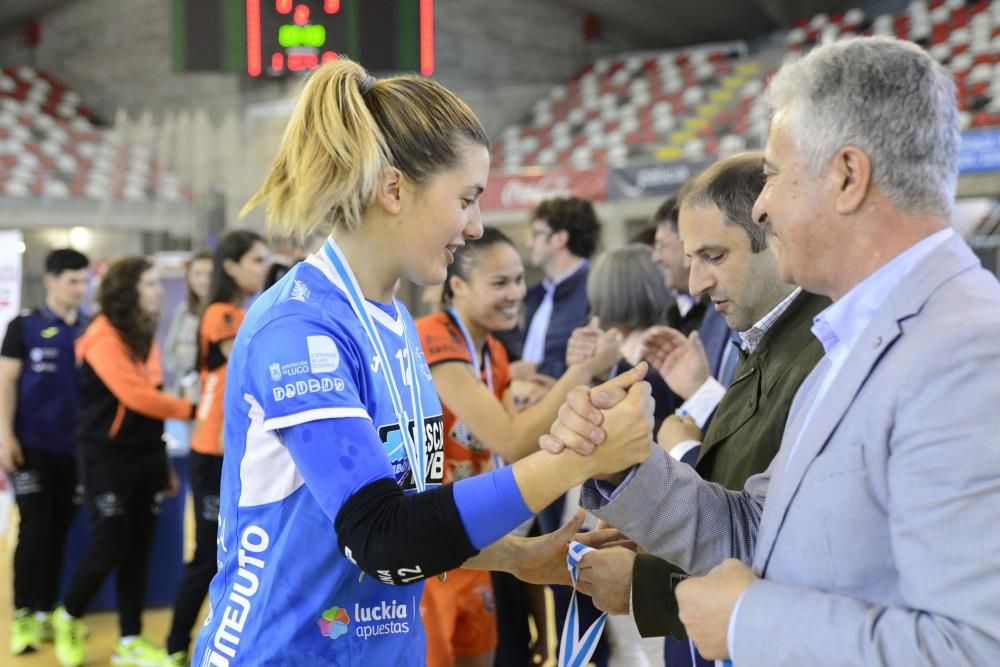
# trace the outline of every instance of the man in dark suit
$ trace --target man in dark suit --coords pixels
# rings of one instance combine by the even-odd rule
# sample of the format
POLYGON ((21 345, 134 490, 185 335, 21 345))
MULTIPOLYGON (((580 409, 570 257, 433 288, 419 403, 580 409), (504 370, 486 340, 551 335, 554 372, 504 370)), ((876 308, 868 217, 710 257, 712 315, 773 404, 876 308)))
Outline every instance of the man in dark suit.
MULTIPOLYGON (((822 347, 810 332, 813 317, 831 302, 826 298, 811 294, 782 281, 765 230, 752 220, 751 209, 764 184, 761 153, 746 153, 720 161, 686 184, 679 197, 679 237, 690 260, 690 294, 705 298, 740 336, 735 376, 721 398, 704 438, 692 419, 671 416, 657 434, 658 444, 678 459, 693 460, 702 477, 734 489, 741 489, 747 478, 766 469, 778 448, 789 408, 798 387, 824 353, 822 347)), ((678 619, 670 582, 684 571, 655 556, 638 556, 625 549, 594 552, 585 559, 597 606, 620 613, 628 613, 631 587, 631 609, 641 634, 645 636, 669 635, 665 649, 667 665, 692 665, 692 653, 678 619)), ((709 392, 709 362, 697 336, 687 338, 675 331, 661 329, 646 336, 654 364, 674 391, 687 396, 709 392)))
POLYGON ((536 365, 537 373, 557 378, 565 372, 566 345, 573 330, 587 323, 589 312, 586 289, 590 258, 596 249, 600 237, 601 227, 591 202, 575 197, 548 199, 538 204, 532 213, 531 236, 528 246, 531 264, 542 269, 545 275, 543 281, 528 290, 525 299, 525 335, 520 360, 536 365))
POLYGON ((732 333, 723 316, 711 308, 711 300, 706 296, 698 298, 691 295, 689 284, 690 267, 685 256, 678 228, 678 212, 677 197, 671 196, 664 201, 654 214, 652 220, 655 226, 653 259, 663 272, 666 285, 674 295, 674 302, 667 311, 667 324, 687 336, 697 330, 706 353, 711 374, 723 385, 728 385, 731 377, 723 377, 720 372, 723 366, 727 345, 732 333))

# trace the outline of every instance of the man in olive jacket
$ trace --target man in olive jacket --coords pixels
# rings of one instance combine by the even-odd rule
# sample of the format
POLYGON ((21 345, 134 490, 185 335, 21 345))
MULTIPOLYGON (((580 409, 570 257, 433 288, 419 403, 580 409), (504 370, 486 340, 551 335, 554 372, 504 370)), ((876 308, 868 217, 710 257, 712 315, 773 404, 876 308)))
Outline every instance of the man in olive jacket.
MULTIPOLYGON (((680 193, 680 235, 691 262, 690 294, 707 295, 738 336, 732 343, 731 363, 737 364, 731 385, 725 390, 707 374, 708 363, 696 333, 687 338, 671 329, 655 329, 645 338, 650 359, 674 391, 687 400, 678 415, 667 419, 657 435, 657 442, 676 459, 693 460, 693 448, 700 446, 695 467, 704 478, 740 490, 747 478, 766 469, 778 450, 790 405, 798 387, 823 355, 823 349, 810 330, 814 316, 830 304, 830 299, 805 292, 779 280, 775 257, 762 228, 752 222, 751 209, 764 184, 760 153, 747 153, 722 160, 688 183, 680 193), (703 437, 697 425, 714 408, 714 416, 703 437)), ((581 578, 589 581, 597 606, 617 614, 632 611, 641 635, 686 638, 671 588, 685 573, 662 559, 620 549, 593 552, 584 560, 581 578)), ((667 665, 692 664, 692 652, 686 641, 668 638, 666 649, 667 665)))
MULTIPOLYGON (((732 383, 725 393, 701 444, 695 467, 702 477, 734 490, 742 489, 745 479, 766 469, 778 450, 791 403, 801 383, 823 355, 823 349, 810 330, 814 316, 830 304, 829 299, 796 289, 787 309, 769 326, 752 353, 740 350, 740 360, 732 383)), ((685 636, 672 592, 672 584, 685 575, 682 570, 661 559, 647 555, 638 555, 633 564, 631 588, 632 611, 641 634, 645 636, 671 635, 682 640, 685 636)), ((681 652, 690 660, 690 652, 685 642, 681 652)), ((665 441, 663 428, 659 440, 665 441)))

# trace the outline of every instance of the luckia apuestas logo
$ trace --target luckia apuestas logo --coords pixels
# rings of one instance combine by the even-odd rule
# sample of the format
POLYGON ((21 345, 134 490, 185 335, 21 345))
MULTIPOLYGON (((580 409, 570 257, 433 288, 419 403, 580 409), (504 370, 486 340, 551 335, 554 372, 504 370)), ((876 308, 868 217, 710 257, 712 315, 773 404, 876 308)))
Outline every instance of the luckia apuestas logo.
POLYGON ((334 606, 322 612, 321 618, 317 621, 322 635, 331 639, 337 639, 347 632, 350 619, 345 609, 334 606))

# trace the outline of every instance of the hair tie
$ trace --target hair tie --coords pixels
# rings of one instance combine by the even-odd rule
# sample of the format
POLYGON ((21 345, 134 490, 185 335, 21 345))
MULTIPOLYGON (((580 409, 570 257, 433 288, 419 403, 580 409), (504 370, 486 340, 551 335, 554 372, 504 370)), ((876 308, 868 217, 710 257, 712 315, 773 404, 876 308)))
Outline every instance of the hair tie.
POLYGON ((364 80, 359 84, 360 94, 364 97, 373 89, 376 83, 376 79, 373 75, 368 74, 364 80))

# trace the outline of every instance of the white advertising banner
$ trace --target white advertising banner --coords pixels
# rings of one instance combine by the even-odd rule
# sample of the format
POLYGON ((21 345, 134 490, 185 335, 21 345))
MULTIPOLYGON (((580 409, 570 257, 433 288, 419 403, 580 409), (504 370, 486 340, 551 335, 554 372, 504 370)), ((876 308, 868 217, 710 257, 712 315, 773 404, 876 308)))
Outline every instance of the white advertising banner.
POLYGON ((20 302, 22 271, 22 247, 23 239, 21 231, 0 231, 0 332, 5 332, 7 323, 17 315, 20 309, 20 302))
MULTIPOLYGON (((0 231, 0 335, 5 335, 7 323, 19 313, 22 275, 22 245, 23 239, 21 231, 0 231)), ((13 497, 10 481, 4 471, 0 470, 0 539, 5 538, 9 525, 10 515, 13 503, 13 497)))

